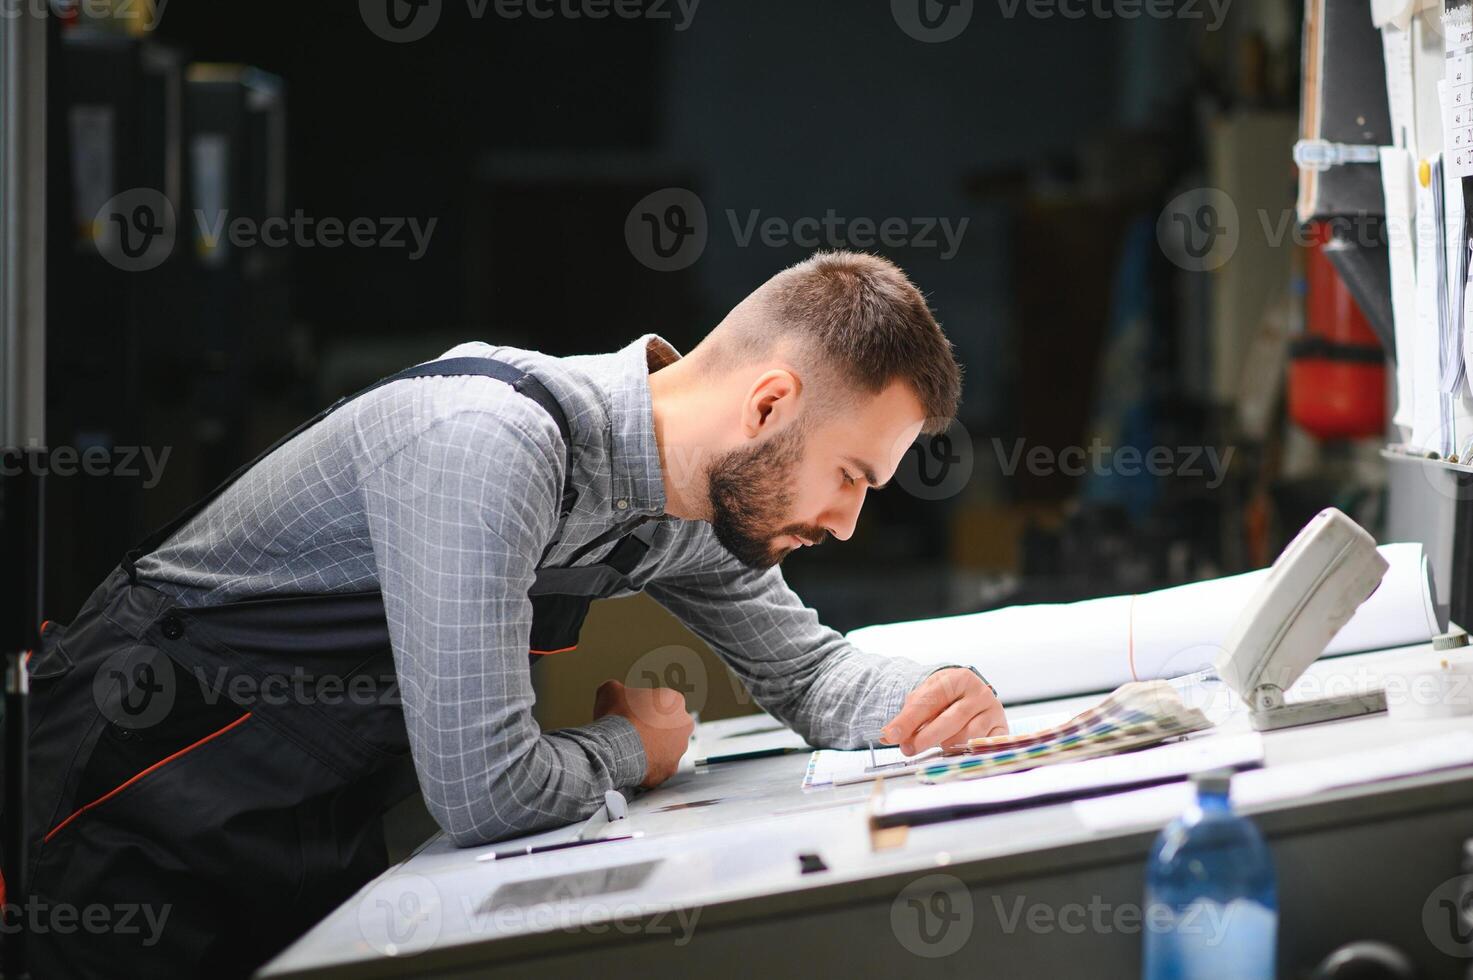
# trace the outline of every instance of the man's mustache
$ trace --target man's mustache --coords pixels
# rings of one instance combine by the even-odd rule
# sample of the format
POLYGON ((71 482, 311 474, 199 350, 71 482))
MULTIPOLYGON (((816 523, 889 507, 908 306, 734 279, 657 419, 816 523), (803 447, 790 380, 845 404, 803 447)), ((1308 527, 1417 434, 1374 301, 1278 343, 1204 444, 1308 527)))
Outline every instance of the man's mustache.
POLYGON ((824 528, 815 525, 795 524, 787 527, 780 533, 795 536, 810 546, 822 545, 829 537, 829 532, 824 528))

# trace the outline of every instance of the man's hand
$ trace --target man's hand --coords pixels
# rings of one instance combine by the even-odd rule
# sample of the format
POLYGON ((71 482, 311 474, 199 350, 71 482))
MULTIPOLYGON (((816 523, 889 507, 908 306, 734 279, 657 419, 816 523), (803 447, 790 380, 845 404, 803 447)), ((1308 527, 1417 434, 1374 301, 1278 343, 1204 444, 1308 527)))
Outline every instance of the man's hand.
POLYGON ((632 723, 644 747, 647 763, 645 777, 640 786, 652 789, 675 774, 681 757, 687 749, 694 722, 687 710, 683 695, 674 690, 662 688, 630 688, 615 680, 607 680, 596 691, 594 718, 615 715, 625 717, 632 723))
POLYGON ((898 744, 907 756, 935 746, 951 746, 975 737, 986 737, 1007 734, 1007 725, 1002 706, 988 685, 972 671, 964 668, 949 668, 932 673, 910 693, 901 710, 882 730, 884 740, 891 745, 898 744))

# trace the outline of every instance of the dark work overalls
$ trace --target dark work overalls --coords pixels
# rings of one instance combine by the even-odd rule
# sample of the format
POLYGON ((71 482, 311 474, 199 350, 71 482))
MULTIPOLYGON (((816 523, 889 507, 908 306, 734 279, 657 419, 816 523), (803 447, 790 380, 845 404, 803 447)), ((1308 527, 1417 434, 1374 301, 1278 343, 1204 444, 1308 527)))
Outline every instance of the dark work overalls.
MULTIPOLYGON (((190 609, 136 579, 134 566, 259 460, 347 402, 345 398, 291 433, 130 554, 65 628, 49 623, 29 666, 32 695, 30 820, 32 900, 42 912, 31 942, 33 973, 40 978, 87 976, 234 976, 249 973, 387 866, 381 815, 417 789, 380 592, 265 598, 190 609), (60 930, 47 920, 45 909, 77 909, 106 906, 107 928, 60 930)), ((589 544, 572 562, 613 541, 602 560, 575 568, 539 568, 532 590, 531 659, 574 647, 591 599, 628 589, 628 577, 648 551, 653 522, 630 532, 628 525, 589 544)), ((371 387, 426 376, 481 375, 505 381, 548 411, 571 448, 568 420, 546 387, 519 369, 488 358, 466 357, 413 367, 371 387)), ((571 512, 576 496, 569 483, 562 496, 562 518, 571 512)))

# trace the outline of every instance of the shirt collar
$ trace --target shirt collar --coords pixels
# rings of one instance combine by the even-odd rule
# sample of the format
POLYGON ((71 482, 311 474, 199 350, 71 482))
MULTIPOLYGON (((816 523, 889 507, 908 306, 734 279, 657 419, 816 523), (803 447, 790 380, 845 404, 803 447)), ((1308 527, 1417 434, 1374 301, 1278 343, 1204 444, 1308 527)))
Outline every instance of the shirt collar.
POLYGON ((649 374, 676 361, 682 356, 671 344, 656 334, 646 334, 616 353, 616 382, 610 391, 611 419, 611 464, 612 480, 610 506, 616 516, 644 515, 658 517, 665 514, 666 496, 655 430, 649 374))

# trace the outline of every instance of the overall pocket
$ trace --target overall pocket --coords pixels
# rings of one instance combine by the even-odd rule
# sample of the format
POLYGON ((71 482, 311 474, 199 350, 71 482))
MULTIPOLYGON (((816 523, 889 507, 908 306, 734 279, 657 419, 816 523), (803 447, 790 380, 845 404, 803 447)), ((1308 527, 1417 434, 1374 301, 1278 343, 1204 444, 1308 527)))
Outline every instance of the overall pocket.
POLYGON ((65 825, 231 729, 250 714, 227 699, 207 691, 191 673, 158 650, 141 644, 105 663, 94 680, 93 691, 102 720, 101 728, 73 791, 67 812, 55 826, 48 828, 44 840, 48 840, 65 825))

